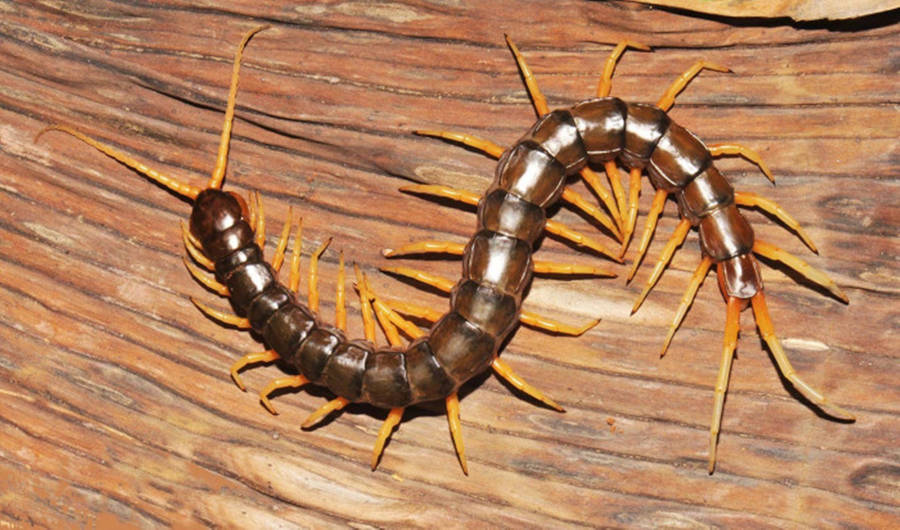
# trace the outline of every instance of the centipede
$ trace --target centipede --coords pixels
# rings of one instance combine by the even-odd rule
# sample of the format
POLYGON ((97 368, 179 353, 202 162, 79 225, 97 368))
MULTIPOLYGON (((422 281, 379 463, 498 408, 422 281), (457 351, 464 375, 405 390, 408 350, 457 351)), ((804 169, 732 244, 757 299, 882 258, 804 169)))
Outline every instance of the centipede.
MULTIPOLYGON (((259 394, 264 407, 275 413, 269 398, 277 390, 320 385, 336 396, 311 414, 302 424, 307 429, 351 403, 365 403, 388 411, 375 441, 370 468, 377 468, 386 443, 408 407, 429 402, 443 402, 453 444, 463 473, 468 473, 459 415, 459 388, 489 368, 518 389, 551 408, 562 411, 561 406, 517 375, 499 356, 500 347, 520 322, 558 334, 579 335, 598 323, 572 326, 523 310, 523 299, 535 273, 614 276, 610 271, 592 266, 534 260, 535 243, 547 232, 621 263, 634 230, 640 179, 645 168, 658 193, 640 246, 642 258, 666 195, 675 193, 682 218, 635 309, 647 294, 690 226, 699 226, 703 259, 678 313, 685 313, 699 284, 714 262, 727 304, 726 343, 719 383, 726 381, 736 340, 739 311, 749 304, 783 374, 806 397, 836 418, 852 420, 852 416, 801 380, 792 369, 771 328, 754 252, 786 263, 845 299, 835 284, 797 258, 753 238, 752 230, 735 205, 754 206, 773 213, 802 235, 799 225, 771 201, 736 193, 712 165, 712 156, 738 154, 753 159, 757 154, 739 146, 707 147, 692 134, 672 122, 666 114, 676 95, 702 67, 717 69, 715 65, 700 63, 678 79, 657 106, 626 103, 609 95, 615 62, 627 46, 646 48, 630 41, 621 41, 608 59, 595 98, 552 113, 514 42, 507 38, 540 119, 509 149, 468 134, 423 130, 418 133, 463 143, 500 158, 493 181, 483 196, 447 187, 417 184, 402 188, 406 192, 447 197, 477 206, 476 231, 466 244, 428 240, 384 252, 389 257, 438 252, 462 257, 462 277, 455 281, 406 267, 383 267, 384 271, 432 285, 450 294, 450 309, 444 313, 374 294, 365 275, 355 268, 365 339, 347 339, 343 253, 340 258, 335 325, 326 324, 318 313, 317 261, 329 242, 325 241, 311 256, 307 303, 298 300, 301 223, 297 224, 288 285, 281 284, 277 275, 286 259, 286 246, 294 224, 290 209, 271 263, 264 259, 265 227, 263 208, 258 192, 246 200, 235 192, 223 190, 243 51, 252 37, 268 26, 247 30, 236 49, 217 161, 204 189, 153 170, 132 157, 69 126, 56 124, 43 129, 65 132, 193 203, 188 224, 182 226, 182 239, 188 253, 185 264, 191 275, 208 289, 228 299, 234 313, 219 311, 192 298, 199 310, 216 321, 258 334, 269 349, 244 355, 230 367, 235 384, 244 389, 239 373, 248 366, 279 362, 296 373, 270 382, 259 394), (600 242, 548 217, 547 210, 562 201, 589 215, 623 243, 619 253, 600 242), (607 213, 567 186, 569 178, 579 173, 604 205, 607 213), (616 164, 628 167, 631 177, 627 204, 616 164), (603 166, 609 176, 611 192, 606 192, 592 166, 603 166), (434 321, 425 332, 401 314, 434 321), (389 345, 376 346, 376 321, 382 326, 389 345), (404 345, 401 332, 412 341, 404 345)), ((716 384, 716 418, 721 418, 726 385, 716 384)), ((719 420, 714 419, 710 447, 710 472, 714 464, 719 420)))

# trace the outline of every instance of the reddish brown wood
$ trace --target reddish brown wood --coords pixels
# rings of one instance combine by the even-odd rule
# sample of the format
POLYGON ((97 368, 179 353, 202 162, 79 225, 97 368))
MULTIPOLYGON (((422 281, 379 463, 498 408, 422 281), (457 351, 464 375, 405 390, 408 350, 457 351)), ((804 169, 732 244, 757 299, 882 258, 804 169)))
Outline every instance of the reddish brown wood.
MULTIPOLYGON (((798 28, 778 23, 734 23, 619 2, 472 2, 402 1, 387 3, 336 1, 309 3, 233 2, 222 4, 110 2, 0 3, 0 298, 0 521, 13 525, 343 526, 577 526, 895 526, 900 525, 897 330, 897 190, 896 25, 842 23, 798 28), (720 164, 737 188, 771 196, 798 218, 821 248, 818 257, 765 216, 750 213, 761 237, 829 272, 852 299, 847 307, 775 269, 763 270, 775 325, 799 373, 859 416, 856 424, 839 424, 819 416, 782 384, 746 312, 725 413, 716 475, 705 473, 707 433, 725 309, 714 282, 708 279, 664 360, 656 357, 670 319, 699 254, 692 234, 640 312, 627 316, 641 285, 624 286, 622 280, 536 281, 525 307, 574 324, 601 316, 601 324, 581 338, 555 337, 520 328, 502 355, 518 372, 566 407, 565 415, 532 405, 489 376, 461 400, 470 477, 460 474, 443 415, 427 410, 407 414, 375 474, 368 470, 368 457, 384 412, 355 406, 313 432, 299 429, 301 420, 324 401, 321 393, 285 394, 274 401, 282 415, 273 418, 259 406, 254 393, 283 372, 273 367, 246 372, 247 395, 230 383, 226 368, 239 356, 262 347, 250 337, 200 317, 188 297, 215 303, 183 270, 179 223, 190 210, 186 203, 60 132, 32 139, 48 123, 72 124, 158 168, 200 184, 212 168, 234 47, 242 32, 261 23, 273 24, 248 47, 227 186, 262 192, 273 229, 289 205, 304 213, 305 255, 330 235, 383 294, 444 306, 441 298, 377 273, 381 249, 423 238, 465 240, 473 225, 473 214, 400 193, 396 189, 409 181, 443 183, 479 192, 493 173, 493 161, 455 146, 410 134, 415 128, 459 129, 506 144, 517 139, 535 118, 502 37, 507 32, 519 44, 554 107, 591 96, 610 41, 626 36, 654 46, 654 53, 627 52, 616 72, 612 93, 629 100, 654 101, 674 77, 700 57, 733 67, 734 74, 702 73, 678 99, 671 116, 709 142, 735 141, 760 150, 779 180, 773 189, 752 166, 735 159, 720 164)), ((598 263, 605 261, 546 239, 538 258, 598 263)), ((336 252, 328 252, 323 265, 323 313, 331 319, 336 252)), ((676 222, 669 204, 649 256, 654 259, 676 222)), ((409 263, 451 277, 459 274, 456 262, 409 263)), ((590 232, 585 220, 563 208, 555 217, 590 232)), ((645 187, 639 229, 651 196, 645 187)))

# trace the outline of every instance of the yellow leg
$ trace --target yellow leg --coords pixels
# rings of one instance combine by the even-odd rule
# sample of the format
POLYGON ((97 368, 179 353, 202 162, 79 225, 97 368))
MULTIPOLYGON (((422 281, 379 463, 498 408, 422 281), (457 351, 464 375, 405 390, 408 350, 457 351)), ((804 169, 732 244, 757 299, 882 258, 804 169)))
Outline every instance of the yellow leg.
POLYGON ((528 92, 532 100, 534 108, 538 117, 545 115, 549 112, 549 108, 547 104, 546 99, 537 85, 536 79, 516 46, 508 36, 506 36, 506 41, 514 56, 521 74, 524 80, 528 92))
POLYGON ((616 277, 615 273, 597 267, 585 265, 562 263, 539 260, 535 260, 533 270, 535 274, 577 275, 585 275, 605 277, 616 277))
POLYGON ((346 276, 343 251, 341 250, 339 254, 339 266, 336 291, 335 304, 335 326, 342 331, 347 331, 347 322, 345 286, 346 276))
POLYGON ((682 218, 663 250, 659 259, 644 289, 635 303, 632 309, 631 313, 635 313, 658 280, 677 249, 683 242, 691 226, 690 221, 682 218))
POLYGON ((752 207, 757 207, 766 212, 774 216, 791 229, 794 230, 803 241, 813 252, 818 253, 817 247, 813 244, 811 239, 795 219, 791 216, 776 203, 771 200, 749 192, 734 192, 735 203, 741 206, 752 207))
POLYGON ((634 48, 644 51, 650 51, 650 47, 630 40, 623 40, 618 42, 615 48, 605 62, 601 78, 598 84, 597 91, 597 97, 607 97, 611 91, 612 76, 618 60, 628 46, 634 48))
POLYGON ((763 292, 759 292, 751 298, 754 314, 760 334, 769 347, 783 376, 791 382, 798 391, 828 414, 836 418, 846 421, 855 421, 855 417, 844 409, 829 402, 823 394, 800 379, 791 365, 781 346, 780 342, 776 337, 763 292))
POLYGON ((180 195, 194 200, 202 190, 197 187, 160 173, 129 156, 70 127, 63 125, 52 125, 45 128, 36 135, 34 139, 35 143, 46 131, 55 130, 64 132, 78 139, 119 162, 143 175, 153 181, 180 195))
POLYGON ((459 404, 457 394, 454 393, 447 397, 445 401, 449 427, 450 432, 459 461, 464 474, 468 475, 467 465, 464 446, 462 441, 461 426, 459 415, 459 404))
POLYGON ((246 390, 244 385, 240 377, 239 372, 245 367, 251 364, 274 362, 280 358, 278 354, 273 350, 267 350, 262 352, 246 354, 235 362, 230 369, 230 373, 232 378, 235 383, 242 391, 246 390))
POLYGON ((359 291, 361 310, 364 328, 364 335, 366 340, 375 343, 376 338, 374 317, 372 308, 369 297, 366 291, 363 287, 365 286, 364 279, 358 265, 354 264, 354 268, 357 285, 361 287, 359 291))
POLYGON ((227 164, 228 152, 234 115, 235 104, 239 78, 240 65, 243 51, 248 42, 253 35, 269 27, 268 25, 255 28, 245 33, 239 45, 235 55, 227 105, 226 110, 223 129, 221 134, 219 147, 215 166, 210 180, 207 186, 209 188, 221 188, 227 164))
POLYGON ((442 241, 426 240, 405 245, 397 249, 385 249, 382 254, 386 257, 393 257, 416 254, 441 254, 462 255, 465 248, 465 244, 442 241))
POLYGON ((674 103, 675 98, 696 75, 703 69, 707 69, 722 72, 732 72, 729 68, 712 63, 704 60, 700 60, 695 63, 686 71, 677 78, 659 100, 656 105, 663 111, 668 111, 674 103))
POLYGON ((446 278, 419 270, 407 267, 381 267, 380 270, 387 273, 407 277, 436 288, 444 292, 449 293, 452 289, 456 282, 446 278))
POLYGON ((561 199, 565 202, 580 210, 595 220, 610 231, 619 241, 622 241, 622 234, 618 227, 611 218, 604 213, 597 207, 590 203, 581 195, 570 188, 565 188, 562 194, 561 199))
POLYGON ((694 299, 696 293, 706 276, 712 264, 712 260, 709 256, 704 256, 694 273, 686 291, 682 297, 681 302, 673 320, 661 351, 660 357, 664 356, 676 331, 680 325, 694 299))
POLYGON ((217 281, 212 277, 207 276, 195 266, 190 263, 187 258, 183 258, 183 261, 190 274, 199 282, 211 290, 222 296, 227 297, 229 296, 229 289, 224 285, 217 281))
POLYGON ((371 462, 371 467, 374 472, 382 454, 387 440, 394 429, 402 418, 404 408, 400 407, 391 409, 380 430, 374 447, 371 462))
POLYGON ((641 262, 649 246, 650 241, 657 225, 658 219, 663 210, 668 194, 665 190, 657 190, 647 217, 647 221, 639 246, 638 254, 635 258, 633 265, 627 277, 626 283, 630 282, 641 262))
POLYGON ((284 388, 299 388, 310 382, 303 375, 296 375, 276 379, 270 382, 259 394, 260 401, 267 410, 274 415, 279 414, 269 400, 269 396, 275 391, 284 388))
POLYGON ((580 172, 582 178, 588 186, 597 196, 609 212, 618 227, 618 232, 621 234, 624 229, 623 219, 614 199, 611 194, 604 189, 600 181, 600 177, 588 167, 584 167, 580 172))
POLYGON ((272 261, 272 266, 275 272, 279 272, 284 261, 284 257, 288 242, 293 217, 292 208, 289 207, 285 221, 272 261))
POLYGON ((418 328, 415 324, 405 319, 377 296, 368 284, 367 276, 363 273, 363 280, 367 296, 372 302, 383 328, 384 328, 392 345, 397 346, 403 345, 398 334, 393 340, 387 330, 391 329, 392 333, 396 334, 397 327, 401 330, 408 336, 413 339, 423 336, 424 332, 418 328))
POLYGON ((223 324, 231 325, 241 329, 249 329, 252 328, 248 319, 225 313, 211 308, 191 297, 190 299, 201 312, 223 324))
POLYGON ((427 130, 416 130, 414 134, 425 136, 441 138, 468 146, 479 150, 494 158, 498 158, 502 155, 504 148, 491 141, 468 134, 449 131, 427 130))
POLYGON ((641 169, 631 169, 629 173, 629 187, 628 208, 625 220, 625 228, 623 236, 623 242, 620 256, 624 256, 635 228, 638 209, 638 205, 641 189, 641 169))
POLYGON ((514 373, 510 367, 498 357, 492 361, 492 367, 497 374, 517 389, 525 393, 535 399, 560 412, 566 412, 563 408, 554 401, 548 397, 542 392, 525 381, 521 377, 514 373))
POLYGON ((302 424, 302 428, 307 429, 315 425, 325 417, 332 412, 340 410, 350 403, 346 398, 338 397, 326 403, 307 417, 302 424))
POLYGON ((467 191, 451 188, 446 186, 438 185, 417 184, 400 187, 399 190, 401 191, 419 194, 429 195, 447 198, 471 205, 477 205, 480 199, 479 195, 467 191))
MULTIPOLYGON (((604 168, 616 201, 617 208, 620 213, 626 211, 626 205, 624 191, 622 184, 622 178, 615 160, 604 162, 604 168)), ((622 229, 623 235, 627 228, 623 217, 622 222, 622 229)))
POLYGON ((527 311, 522 311, 519 320, 524 324, 529 326, 536 327, 554 333, 575 336, 579 336, 595 326, 601 321, 598 319, 590 322, 581 327, 577 327, 565 324, 555 320, 527 311))
POLYGON ((189 231, 185 223, 181 222, 183 240, 185 247, 192 258, 199 264, 208 270, 212 272, 215 268, 214 262, 205 256, 200 249, 200 245, 189 231))
POLYGON ((736 144, 719 143, 706 146, 713 157, 719 157, 727 155, 738 155, 756 164, 760 169, 774 185, 775 179, 773 175, 758 153, 752 149, 736 144))
POLYGON ((311 257, 310 264, 309 278, 308 295, 308 306, 311 311, 318 312, 319 299, 318 284, 318 261, 321 255, 331 242, 333 238, 329 237, 326 241, 321 244, 311 257))
POLYGON ((781 249, 756 238, 753 248, 753 252, 761 256, 784 264, 811 281, 820 285, 825 288, 836 297, 845 303, 850 303, 847 297, 834 281, 829 278, 825 273, 814 268, 804 261, 781 249))
POLYGON ((255 231, 257 223, 257 198, 255 192, 251 190, 252 191, 248 191, 248 197, 246 202, 248 209, 248 223, 251 228, 255 231))
POLYGON ((558 236, 579 246, 587 247, 619 263, 622 263, 622 259, 608 248, 598 241, 575 230, 570 228, 564 224, 551 219, 546 221, 545 230, 549 233, 558 236))
POLYGON ((257 210, 257 215, 255 231, 255 238, 257 246, 260 248, 262 254, 265 248, 265 217, 263 205, 259 192, 255 192, 255 198, 257 210))
POLYGON ((714 392, 714 405, 710 430, 708 472, 712 474, 715 467, 717 440, 721 424, 725 397, 732 365, 733 357, 736 346, 739 329, 739 318, 742 303, 741 299, 729 296, 727 301, 726 320, 723 351, 714 392))
POLYGON ((436 322, 443 316, 442 312, 423 306, 399 300, 391 299, 386 299, 382 301, 394 311, 400 313, 422 319, 432 323, 436 322))
POLYGON ((295 234, 294 245, 291 256, 289 287, 292 292, 296 294, 299 290, 300 278, 300 271, 302 240, 302 216, 298 221, 297 229, 295 234))
POLYGON ((399 347, 403 345, 403 341, 397 328, 391 320, 389 314, 390 310, 383 304, 379 302, 369 288, 367 276, 362 273, 362 280, 357 286, 360 292, 360 296, 365 298, 370 302, 374 300, 373 306, 376 317, 384 332, 389 344, 395 347, 399 347))

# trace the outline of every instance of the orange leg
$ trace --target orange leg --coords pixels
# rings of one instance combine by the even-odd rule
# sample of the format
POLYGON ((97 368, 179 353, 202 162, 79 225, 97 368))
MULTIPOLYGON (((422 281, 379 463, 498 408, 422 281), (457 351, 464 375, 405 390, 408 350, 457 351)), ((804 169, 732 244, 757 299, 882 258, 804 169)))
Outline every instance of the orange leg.
POLYGON ((585 166, 580 173, 581 177, 588 186, 597 196, 609 212, 618 227, 618 231, 621 235, 624 229, 624 225, 621 213, 616 205, 615 198, 608 192, 605 189, 601 183, 600 178, 594 171, 585 166))
POLYGON ((297 229, 295 234, 294 245, 291 255, 291 260, 289 286, 290 290, 295 294, 299 291, 300 277, 300 260, 302 244, 302 216, 298 221, 297 229))
POLYGON ((222 296, 227 297, 229 296, 229 289, 224 285, 217 281, 212 277, 206 275, 195 266, 190 263, 187 258, 183 258, 183 262, 191 275, 196 280, 211 290, 222 296))
POLYGON ((273 379, 266 387, 261 390, 259 395, 260 401, 267 410, 274 415, 279 414, 269 400, 269 396, 275 391, 284 388, 299 388, 309 383, 308 379, 301 375, 296 375, 273 379))
POLYGON ((259 247, 262 253, 265 248, 265 215, 262 201, 259 192, 254 192, 257 211, 257 213, 255 232, 255 238, 257 246, 259 247))
POLYGON ((738 155, 756 164, 760 169, 774 185, 775 179, 773 175, 758 153, 752 149, 736 144, 717 143, 717 144, 706 145, 712 157, 719 157, 727 155, 738 155))
POLYGON ((375 470, 382 454, 387 440, 396 426, 402 418, 404 408, 400 407, 391 409, 380 430, 374 447, 371 462, 371 469, 375 470))
POLYGON ((817 247, 813 244, 811 239, 795 219, 791 216, 776 203, 771 200, 749 192, 738 192, 736 191, 734 195, 736 204, 740 206, 753 207, 757 207, 766 212, 774 216, 787 226, 794 231, 813 252, 818 253, 817 247))
POLYGON ((783 376, 790 381, 795 388, 808 399, 819 407, 826 413, 836 418, 846 421, 855 421, 855 417, 844 409, 831 403, 822 393, 801 380, 794 370, 782 348, 780 341, 776 337, 763 292, 761 291, 754 295, 751 299, 754 314, 760 334, 768 346, 783 376))
POLYGON ((727 300, 726 321, 723 350, 718 374, 714 392, 714 405, 710 430, 708 472, 712 474, 715 466, 717 441, 722 417, 726 392, 728 384, 739 331, 739 317, 744 300, 729 296, 727 300))
POLYGON ((477 205, 480 198, 477 194, 462 190, 451 188, 446 186, 438 185, 417 184, 400 187, 399 190, 406 192, 442 197, 472 205, 477 205))
MULTIPOLYGON (((621 212, 626 212, 626 204, 623 186, 622 185, 622 178, 615 160, 604 162, 604 168, 614 195, 618 211, 621 212)), ((627 225, 624 219, 620 217, 622 224, 621 228, 623 235, 627 230, 627 225)))
POLYGON ((639 246, 638 254, 635 258, 633 265, 627 277, 626 283, 631 281, 647 250, 651 239, 656 227, 658 219, 663 210, 668 193, 663 190, 657 190, 647 217, 647 221, 639 246))
POLYGON ((533 73, 516 46, 508 36, 506 36, 506 41, 514 56, 521 74, 524 80, 528 92, 532 100, 534 108, 538 117, 541 117, 549 112, 549 108, 547 104, 546 99, 539 89, 533 73))
POLYGON ((202 245, 196 239, 187 228, 186 224, 182 221, 181 226, 182 230, 183 242, 190 256, 199 264, 208 270, 212 272, 215 268, 214 262, 204 255, 200 249, 202 245))
POLYGON ((235 383, 242 391, 246 391, 245 387, 240 377, 239 372, 245 367, 252 364, 263 363, 272 363, 281 357, 273 350, 267 350, 262 352, 246 354, 235 362, 230 369, 230 373, 232 378, 235 383))
POLYGON ((834 281, 823 272, 816 269, 811 266, 804 261, 781 249, 756 238, 753 248, 753 252, 761 256, 772 260, 781 262, 811 281, 820 285, 825 288, 836 297, 845 303, 850 303, 847 297, 834 281))
POLYGON ((690 221, 682 218, 663 250, 657 263, 641 294, 636 301, 632 309, 631 313, 635 313, 657 281, 658 281, 677 248, 682 244, 691 226, 690 221))
POLYGON ((275 272, 279 272, 284 261, 284 257, 288 242, 293 217, 292 208, 289 207, 285 221, 272 261, 272 266, 275 272))
POLYGON ((712 264, 712 260, 709 256, 704 256, 694 273, 686 291, 682 297, 681 302, 671 325, 660 354, 660 357, 664 356, 676 331, 680 325, 694 299, 696 293, 706 276, 712 264))
POLYGON ((534 260, 533 270, 535 274, 577 275, 586 275, 606 277, 616 277, 615 273, 593 266, 555 262, 542 260, 534 260))
POLYGON ((617 262, 622 263, 622 259, 600 242, 559 222, 552 219, 547 219, 545 226, 546 232, 555 235, 571 242, 579 246, 587 247, 617 262))
POLYGON ((560 412, 565 412, 565 410, 553 400, 548 397, 542 392, 528 383, 514 372, 507 364, 497 356, 492 362, 492 367, 497 374, 517 389, 525 393, 535 399, 560 412))
MULTIPOLYGON (((361 310, 364 328, 364 333, 365 339, 373 343, 376 341, 374 316, 369 297, 365 289, 360 288, 359 291, 361 310)), ((354 268, 357 284, 362 287, 365 286, 364 279, 358 266, 354 263, 354 268)))
POLYGON ((319 301, 318 282, 318 261, 321 255, 331 242, 333 238, 329 237, 326 241, 322 243, 318 249, 313 254, 310 261, 309 281, 308 292, 308 306, 311 311, 318 312, 319 301))
POLYGON ((251 329, 250 321, 246 318, 240 317, 222 312, 211 308, 191 297, 190 299, 201 312, 223 324, 231 325, 241 329, 251 329))
POLYGON ((465 244, 442 241, 426 240, 405 245, 397 249, 384 249, 382 254, 386 257, 393 257, 416 254, 438 254, 443 253, 460 256, 464 253, 465 244))
POLYGON ((345 286, 346 280, 346 276, 343 251, 341 250, 339 254, 339 266, 336 291, 335 304, 335 326, 342 331, 347 331, 347 320, 345 286))
POLYGON ((696 75, 703 69, 707 69, 722 72, 732 72, 729 68, 712 63, 704 60, 700 60, 695 63, 686 71, 677 78, 667 90, 655 105, 664 111, 668 111, 674 103, 675 98, 696 75))
POLYGON ((598 82, 597 93, 597 97, 606 97, 611 93, 612 77, 616 65, 619 59, 627 47, 631 47, 643 51, 650 51, 651 47, 629 40, 623 40, 618 42, 615 48, 605 62, 600 81, 598 82))
POLYGON ((641 189, 641 169, 632 168, 629 174, 629 189, 628 208, 625 220, 625 230, 623 236, 623 241, 622 250, 619 256, 624 256, 626 251, 635 227, 638 210, 638 205, 641 189))
POLYGON ((597 207, 590 203, 580 194, 569 188, 565 188, 562 194, 561 199, 565 202, 580 210, 609 230, 615 237, 621 241, 623 237, 621 232, 618 227, 611 218, 604 213, 597 207))
POLYGON ((459 415, 459 405, 457 393, 455 392, 446 398, 445 402, 449 428, 456 452, 462 469, 464 474, 468 475, 467 465, 464 446, 462 441, 461 426, 459 415))
POLYGON ((350 403, 346 398, 338 397, 326 403, 307 417, 302 424, 302 428, 307 429, 312 427, 332 412, 340 410, 350 403))

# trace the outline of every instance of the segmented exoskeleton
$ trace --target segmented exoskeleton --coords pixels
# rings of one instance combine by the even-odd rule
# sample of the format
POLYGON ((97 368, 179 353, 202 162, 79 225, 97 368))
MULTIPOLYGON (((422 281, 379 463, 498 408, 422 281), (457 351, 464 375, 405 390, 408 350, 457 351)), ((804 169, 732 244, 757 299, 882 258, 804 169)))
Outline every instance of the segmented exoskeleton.
MULTIPOLYGON (((450 311, 438 320, 427 334, 392 310, 389 303, 407 311, 417 311, 415 306, 378 299, 356 269, 366 340, 346 339, 343 255, 340 260, 335 327, 318 319, 317 261, 328 241, 312 254, 308 305, 294 298, 299 286, 299 223, 292 256, 289 287, 277 282, 293 221, 290 211, 271 265, 263 259, 264 217, 258 194, 251 194, 250 206, 237 193, 222 191, 233 119, 242 52, 250 38, 265 26, 246 32, 236 52, 222 136, 213 174, 204 190, 155 171, 132 158, 67 126, 53 125, 46 129, 66 132, 194 202, 188 229, 183 226, 183 241, 192 259, 214 273, 214 280, 185 259, 189 272, 209 289, 229 298, 236 315, 223 313, 194 300, 199 309, 216 320, 258 333, 271 349, 243 356, 230 368, 234 381, 243 389, 238 372, 248 365, 280 360, 298 374, 274 380, 259 393, 262 403, 274 413, 268 398, 273 391, 312 383, 327 387, 337 397, 318 409, 302 425, 308 427, 351 402, 362 402, 390 410, 378 436, 371 460, 375 469, 386 441, 407 406, 427 401, 444 400, 456 450, 463 470, 468 472, 460 433, 457 388, 490 366, 515 387, 556 409, 562 408, 518 377, 497 355, 498 348, 518 320, 559 333, 578 335, 597 322, 578 329, 520 310, 523 293, 535 269, 546 272, 615 276, 595 267, 532 261, 532 245, 544 228, 546 206, 557 199, 569 168, 534 144, 509 157, 504 171, 482 204, 478 232, 470 241, 466 254, 463 279, 454 287, 450 311), (373 309, 392 347, 376 347, 373 309), (404 349, 396 328, 415 340, 404 349), (534 173, 536 156, 543 168, 534 173)), ((567 234, 601 250, 600 244, 559 224, 567 234)), ((568 166, 584 165, 584 154, 564 158, 568 166)))
MULTIPOLYGON (((716 444, 737 336, 740 311, 751 304, 757 324, 783 376, 804 396, 835 418, 851 422, 855 418, 798 377, 775 335, 766 304, 756 254, 783 263, 847 303, 847 297, 827 275, 777 247, 755 238, 752 228, 736 206, 757 207, 776 217, 794 230, 813 251, 817 250, 797 222, 774 202, 749 193, 736 192, 711 162, 715 156, 738 154, 758 164, 771 180, 771 174, 755 151, 733 144, 706 146, 692 133, 675 123, 667 114, 677 94, 704 68, 727 72, 731 70, 705 61, 698 61, 675 81, 656 105, 629 103, 608 95, 616 62, 628 45, 648 51, 649 47, 625 40, 619 43, 606 62, 596 98, 580 102, 568 109, 550 111, 533 75, 513 43, 507 37, 540 118, 516 144, 506 151, 492 142, 463 133, 442 131, 419 131, 425 135, 440 137, 468 145, 500 158, 494 183, 479 205, 479 228, 497 193, 515 203, 522 199, 544 208, 560 197, 564 175, 579 171, 606 206, 612 217, 591 214, 623 242, 620 256, 624 256, 635 225, 642 174, 645 170, 657 191, 628 281, 632 278, 648 246, 668 194, 675 194, 681 219, 631 312, 636 312, 692 226, 698 227, 703 257, 692 278, 666 338, 663 353, 690 306, 697 291, 711 266, 716 263, 719 285, 727 303, 724 347, 716 385, 709 444, 709 473, 714 471, 716 444), (607 193, 597 184, 597 178, 584 164, 605 166, 613 193, 607 193), (630 169, 627 205, 616 162, 630 169)), ((411 186, 408 190, 477 202, 477 196, 442 186, 411 186)), ((432 240, 425 245, 432 250, 464 254, 464 260, 471 260, 471 248, 432 240)), ((532 241, 513 229, 502 234, 532 241)), ((410 245, 409 250, 422 251, 423 245, 410 245)), ((581 201, 569 198, 568 202, 577 206, 581 201)))

